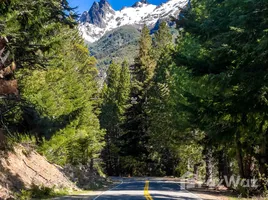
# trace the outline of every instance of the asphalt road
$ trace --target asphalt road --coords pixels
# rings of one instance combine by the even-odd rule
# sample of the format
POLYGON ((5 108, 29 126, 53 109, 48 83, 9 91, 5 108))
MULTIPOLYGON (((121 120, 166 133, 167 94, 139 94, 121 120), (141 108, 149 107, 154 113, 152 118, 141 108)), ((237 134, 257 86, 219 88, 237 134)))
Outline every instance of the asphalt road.
POLYGON ((122 179, 122 183, 108 191, 106 191, 97 197, 94 198, 94 200, 176 200, 202 200, 190 192, 189 192, 184 189, 181 184, 176 182, 158 179, 150 178, 145 178, 141 179, 122 179))

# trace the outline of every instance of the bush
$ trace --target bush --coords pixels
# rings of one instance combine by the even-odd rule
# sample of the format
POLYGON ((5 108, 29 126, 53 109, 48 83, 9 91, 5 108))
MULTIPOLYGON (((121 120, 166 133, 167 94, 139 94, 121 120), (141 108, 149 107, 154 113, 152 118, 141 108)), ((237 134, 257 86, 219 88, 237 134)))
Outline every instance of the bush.
POLYGON ((14 195, 15 197, 15 199, 25 200, 36 199, 49 198, 59 196, 63 196, 68 194, 69 193, 68 190, 65 189, 57 190, 55 188, 51 188, 43 186, 40 186, 33 184, 29 190, 21 190, 21 192, 14 195))

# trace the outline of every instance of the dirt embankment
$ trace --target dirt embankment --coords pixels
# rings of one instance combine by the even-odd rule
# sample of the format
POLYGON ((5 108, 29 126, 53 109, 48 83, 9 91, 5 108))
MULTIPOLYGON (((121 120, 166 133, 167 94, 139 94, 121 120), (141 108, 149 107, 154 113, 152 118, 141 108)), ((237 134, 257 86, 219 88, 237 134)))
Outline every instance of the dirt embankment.
POLYGON ((30 188, 32 184, 38 185, 42 185, 46 187, 66 188, 70 188, 77 189, 75 185, 61 172, 60 168, 50 163, 42 156, 36 152, 28 149, 20 145, 19 145, 14 148, 14 150, 6 153, 0 151, 0 199, 6 199, 12 196, 13 192, 17 192, 21 190, 21 189, 30 188))

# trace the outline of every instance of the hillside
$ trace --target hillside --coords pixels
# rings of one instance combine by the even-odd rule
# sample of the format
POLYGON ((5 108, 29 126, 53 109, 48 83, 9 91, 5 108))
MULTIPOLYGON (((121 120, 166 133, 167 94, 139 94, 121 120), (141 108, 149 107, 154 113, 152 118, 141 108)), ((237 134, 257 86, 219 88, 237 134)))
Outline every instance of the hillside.
POLYGON ((134 58, 137 54, 138 50, 138 42, 140 35, 140 33, 135 27, 127 25, 129 26, 123 26, 107 33, 99 40, 98 41, 94 43, 89 45, 90 52, 92 56, 93 56, 98 60, 98 64, 99 68, 104 68, 111 63, 111 59, 117 62, 123 62, 121 61, 126 60, 130 63, 134 63, 134 58))
MULTIPOLYGON (((138 53, 138 45, 140 37, 140 30, 136 27, 130 25, 126 25, 111 31, 107 33, 99 40, 93 43, 88 44, 91 56, 93 56, 98 60, 97 66, 100 71, 106 71, 112 61, 120 63, 126 60, 130 65, 134 63, 134 59, 138 53)), ((169 23, 170 31, 172 35, 174 44, 178 35, 178 31, 174 23, 169 23)), ((152 38, 154 34, 159 28, 160 20, 151 31, 152 38)))
POLYGON ((54 187, 59 189, 67 188, 70 190, 78 190, 78 188, 62 173, 62 169, 58 166, 54 165, 50 163, 42 156, 35 151, 28 147, 19 145, 14 147, 14 151, 6 152, 0 152, 0 199, 5 199, 13 195, 14 193, 19 192, 24 189, 30 189, 34 185, 42 186, 50 188, 54 187))

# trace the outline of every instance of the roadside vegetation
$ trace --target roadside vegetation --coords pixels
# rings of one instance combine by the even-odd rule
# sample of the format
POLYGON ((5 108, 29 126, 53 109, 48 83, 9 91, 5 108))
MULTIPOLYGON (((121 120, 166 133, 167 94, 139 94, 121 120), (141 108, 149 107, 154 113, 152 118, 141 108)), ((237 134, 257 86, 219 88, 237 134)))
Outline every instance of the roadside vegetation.
POLYGON ((62 196, 70 194, 70 190, 69 192, 68 189, 60 189, 50 188, 42 186, 32 185, 31 189, 25 190, 21 190, 19 193, 15 193, 14 198, 15 196, 15 199, 25 200, 34 199, 47 199, 55 197, 62 196))
MULTIPOLYGON (((119 70, 108 73, 106 94, 111 103, 104 101, 100 120, 104 125, 109 120, 110 126, 104 126, 107 131, 105 138, 106 144, 103 156, 106 170, 109 175, 123 175, 138 176, 142 175, 157 176, 173 176, 200 179, 209 187, 216 187, 219 182, 227 187, 232 189, 242 196, 250 196, 256 194, 265 193, 267 184, 267 101, 266 81, 267 75, 267 36, 265 10, 268 5, 265 1, 238 1, 234 0, 218 1, 205 1, 192 1, 188 8, 181 13, 180 19, 176 20, 179 33, 176 44, 172 44, 172 38, 166 25, 162 23, 158 31, 152 38, 147 27, 142 30, 138 55, 134 64, 130 66, 131 73, 130 90, 130 99, 126 100, 122 111, 122 104, 118 94, 121 81, 119 81, 119 70), (251 184, 254 180, 258 180, 256 185, 251 184), (229 182, 234 178, 237 183, 229 182), (246 187, 247 180, 250 184, 246 187)), ((110 70, 115 67, 112 63, 110 70)))

